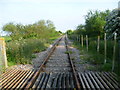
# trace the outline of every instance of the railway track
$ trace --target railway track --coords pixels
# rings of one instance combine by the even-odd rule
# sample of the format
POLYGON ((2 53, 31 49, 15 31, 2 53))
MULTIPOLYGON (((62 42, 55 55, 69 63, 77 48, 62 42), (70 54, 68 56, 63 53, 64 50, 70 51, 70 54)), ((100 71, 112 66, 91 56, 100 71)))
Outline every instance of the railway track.
POLYGON ((0 82, 1 89, 40 89, 73 89, 90 90, 88 89, 95 90, 108 90, 119 89, 120 87, 118 83, 117 77, 116 74, 109 72, 77 72, 74 64, 72 61, 70 54, 68 45, 67 40, 68 42, 67 37, 64 36, 56 41, 57 42, 53 44, 53 46, 47 54, 45 58, 39 68, 40 69, 30 70, 19 70, 13 69, 9 70, 3 74, 1 76, 0 82))
MULTIPOLYGON (((39 70, 42 70, 40 71, 39 72, 43 71, 41 72, 53 73, 57 73, 55 74, 59 73, 63 73, 63 75, 67 75, 68 74, 73 80, 74 78, 74 82, 72 81, 74 87, 78 88, 79 90, 80 86, 79 81, 78 82, 77 74, 74 67, 73 63, 70 57, 70 54, 68 50, 67 40, 65 36, 63 37, 59 40, 58 41, 55 45, 50 54, 48 58, 44 61, 39 70)), ((35 75, 35 76, 31 81, 26 87, 27 88, 31 88, 38 87, 34 85, 34 87, 32 87, 34 82, 35 83, 36 83, 35 80, 36 77, 40 77, 42 76, 35 75)), ((37 84, 40 80, 40 79, 36 80, 38 81, 37 84)), ((65 87, 68 88, 74 88, 72 87, 65 87)), ((70 82, 69 80, 69 76, 68 78, 68 82, 70 82)), ((65 78, 63 77, 61 76, 61 78, 65 78)), ((58 75, 57 75, 58 77, 57 78, 60 76, 58 75)), ((68 86, 67 84, 66 86, 68 86)), ((70 84, 69 86, 71 86, 70 84)), ((53 88, 52 86, 51 88, 53 88)))

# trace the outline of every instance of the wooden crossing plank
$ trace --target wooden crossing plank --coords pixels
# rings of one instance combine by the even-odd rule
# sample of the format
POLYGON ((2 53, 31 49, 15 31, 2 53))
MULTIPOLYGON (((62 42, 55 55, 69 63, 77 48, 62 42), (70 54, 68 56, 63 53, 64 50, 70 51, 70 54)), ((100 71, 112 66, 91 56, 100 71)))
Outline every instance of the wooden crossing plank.
POLYGON ((25 82, 19 87, 23 89, 23 88, 27 89, 25 86, 28 84, 31 79, 31 78, 34 74, 36 71, 34 71, 26 78, 25 82))
POLYGON ((81 75, 81 73, 78 73, 80 81, 80 83, 82 87, 83 90, 87 89, 86 88, 85 84, 81 75))
POLYGON ((59 89, 63 88, 62 87, 62 79, 63 73, 61 73, 59 77, 58 86, 59 89))
POLYGON ((50 74, 47 85, 46 86, 47 89, 51 88, 52 85, 53 73, 50 73, 50 74))
POLYGON ((39 90, 41 88, 45 78, 46 74, 47 73, 43 73, 42 79, 41 79, 39 84, 38 85, 37 90, 39 90))
MULTIPOLYGON (((82 90, 101 90, 105 89, 104 90, 112 89, 116 89, 120 90, 118 89, 120 88, 117 80, 116 79, 116 75, 112 73, 108 72, 95 72, 89 71, 91 72, 84 72, 78 73, 78 77, 80 81, 80 83, 82 90)), ((32 89, 63 89, 67 88, 68 89, 76 88, 75 85, 75 84, 72 73, 44 73, 42 71, 36 80, 32 87, 32 89)), ((2 83, 2 89, 27 89, 25 88, 33 76, 36 71, 32 70, 34 71, 24 70, 12 70, 14 71, 9 71, 2 75, 5 77, 1 80, 3 80, 2 83)))
POLYGON ((114 78, 109 76, 109 73, 105 72, 91 72, 93 71, 90 72, 78 73, 79 79, 83 90, 90 90, 88 89, 93 90, 104 90, 102 89, 106 90, 110 89, 114 89, 117 90, 115 89, 119 90, 120 89, 118 85, 118 83, 114 78))
POLYGON ((94 78, 91 79, 95 81, 95 84, 98 90, 100 88, 101 89, 105 88, 104 87, 97 77, 96 77, 94 73, 90 73, 89 71, 89 75, 94 78))
POLYGON ((105 81, 100 77, 98 73, 95 73, 96 77, 98 78, 99 82, 101 82, 104 87, 104 89, 110 89, 106 83, 107 82, 103 82, 105 81))
POLYGON ((69 78, 69 73, 66 73, 66 86, 69 90, 70 87, 69 78))
POLYGON ((20 78, 18 80, 11 88, 13 88, 13 89, 17 87, 20 83, 27 75, 27 73, 28 75, 30 71, 26 71, 24 75, 20 78))
POLYGON ((108 72, 108 74, 118 82, 118 78, 117 77, 114 73, 108 72))
POLYGON ((81 73, 81 75, 85 84, 87 89, 90 89, 90 85, 89 85, 87 80, 86 79, 83 73, 81 73))
POLYGON ((41 89, 45 89, 46 88, 46 84, 47 84, 49 78, 49 74, 46 74, 46 76, 41 88, 41 89))
POLYGON ((25 73, 26 75, 27 71, 23 71, 20 75, 19 73, 19 76, 13 79, 8 87, 10 89, 11 87, 12 89, 14 85, 18 83, 16 82, 20 82, 19 81, 24 75, 25 73))
POLYGON ((26 71, 22 72, 21 70, 21 72, 17 74, 13 79, 12 77, 12 81, 11 79, 7 85, 6 84, 4 88, 11 88, 9 86, 13 85, 25 72, 26 71))
POLYGON ((107 76, 106 73, 100 73, 104 75, 103 76, 109 81, 107 82, 110 82, 112 86, 116 89, 118 89, 118 85, 114 83, 112 79, 107 76))
POLYGON ((36 89, 38 85, 41 80, 43 74, 41 72, 37 79, 32 88, 32 89, 36 89))
POLYGON ((110 76, 108 72, 105 72, 105 73, 107 76, 108 77, 120 88, 120 86, 118 82, 119 81, 117 81, 112 77, 110 76))
POLYGON ((71 84, 70 82, 71 88, 75 88, 75 84, 73 83, 75 83, 71 72, 71 76, 70 74, 71 77, 70 78, 71 84))
POLYGON ((95 85, 94 87, 92 80, 91 82, 90 78, 86 72, 85 74, 84 74, 88 82, 90 87, 91 87, 91 89, 95 90, 95 85))
POLYGON ((31 75, 33 75, 31 74, 35 72, 33 71, 29 71, 29 72, 24 78, 18 85, 16 88, 17 89, 22 88, 21 84, 22 85, 24 85, 25 81, 27 81, 28 77, 31 75))
POLYGON ((65 74, 64 72, 62 79, 62 88, 63 88, 67 87, 65 85, 65 74))
POLYGON ((114 88, 110 82, 103 76, 103 74, 98 72, 99 76, 103 79, 101 80, 104 80, 107 85, 108 86, 112 89, 114 89, 114 88))
POLYGON ((0 75, 1 77, 2 75, 2 79, 10 73, 13 72, 14 69, 9 69, 11 70, 8 70, 0 75))
POLYGON ((6 84, 7 84, 20 73, 22 72, 18 70, 13 73, 11 74, 10 75, 8 78, 1 82, 2 86, 3 89, 6 84))
POLYGON ((8 74, 8 72, 2 76, 0 77, 2 77, 0 81, 1 81, 1 84, 5 82, 14 74, 19 70, 14 70, 10 71, 8 74), (7 74, 7 75, 6 76, 6 74, 7 74))
POLYGON ((53 82, 52 88, 54 89, 57 88, 58 79, 59 77, 59 73, 56 73, 56 76, 53 82))

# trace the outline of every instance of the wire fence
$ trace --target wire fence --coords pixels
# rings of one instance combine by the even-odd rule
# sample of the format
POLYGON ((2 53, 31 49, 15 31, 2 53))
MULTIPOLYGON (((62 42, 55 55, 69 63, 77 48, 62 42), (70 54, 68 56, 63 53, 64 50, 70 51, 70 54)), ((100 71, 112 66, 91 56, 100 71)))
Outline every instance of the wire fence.
MULTIPOLYGON (((118 44, 118 40, 116 39, 117 35, 115 32, 114 36, 115 37, 110 40, 107 40, 106 33, 104 34, 104 38, 99 37, 101 36, 94 37, 90 37, 87 35, 79 35, 71 34, 73 35, 68 35, 69 38, 78 43, 79 43, 80 47, 86 48, 86 51, 96 51, 94 52, 99 53, 103 55, 104 56, 104 60, 100 60, 104 62, 102 63, 105 64, 108 62, 112 63, 111 64, 111 71, 115 71, 119 69, 120 67, 120 65, 118 65, 120 62, 120 55, 118 55, 120 46, 120 39, 119 42, 119 47, 118 44)), ((118 72, 119 74, 120 72, 120 71, 118 72)))

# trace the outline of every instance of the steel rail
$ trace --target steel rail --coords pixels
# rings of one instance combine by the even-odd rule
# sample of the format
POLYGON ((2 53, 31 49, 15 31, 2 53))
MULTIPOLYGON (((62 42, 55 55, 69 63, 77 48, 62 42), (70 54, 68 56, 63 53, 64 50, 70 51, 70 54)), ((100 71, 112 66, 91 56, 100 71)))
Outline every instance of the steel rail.
POLYGON ((72 71, 75 81, 77 89, 80 90, 80 84, 78 79, 76 70, 75 69, 74 65, 70 56, 70 53, 68 47, 68 43, 67 36, 65 36, 66 50, 67 48, 68 54, 67 52, 68 56, 68 60, 69 59, 72 71))

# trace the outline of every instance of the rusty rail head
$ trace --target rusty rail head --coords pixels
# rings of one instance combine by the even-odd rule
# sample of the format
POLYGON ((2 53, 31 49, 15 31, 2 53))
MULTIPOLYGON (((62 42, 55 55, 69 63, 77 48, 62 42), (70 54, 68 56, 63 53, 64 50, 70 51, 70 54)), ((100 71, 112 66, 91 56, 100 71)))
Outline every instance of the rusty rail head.
MULTIPOLYGON (((76 70, 75 69, 74 65, 70 56, 70 53, 68 52, 68 59, 69 59, 72 71, 75 81, 76 82, 77 90, 80 90, 80 84, 78 79, 76 70)), ((65 39, 66 47, 67 51, 69 51, 68 49, 68 45, 67 38, 65 35, 65 39)))
POLYGON ((40 73, 43 67, 47 62, 50 57, 54 51, 57 45, 60 41, 62 38, 61 36, 60 40, 59 38, 57 42, 56 40, 56 43, 54 43, 50 51, 47 56, 44 60, 42 64, 40 65, 39 69, 34 75, 31 80, 26 87, 26 89, 30 89, 33 85, 33 84, 36 80, 40 73))

